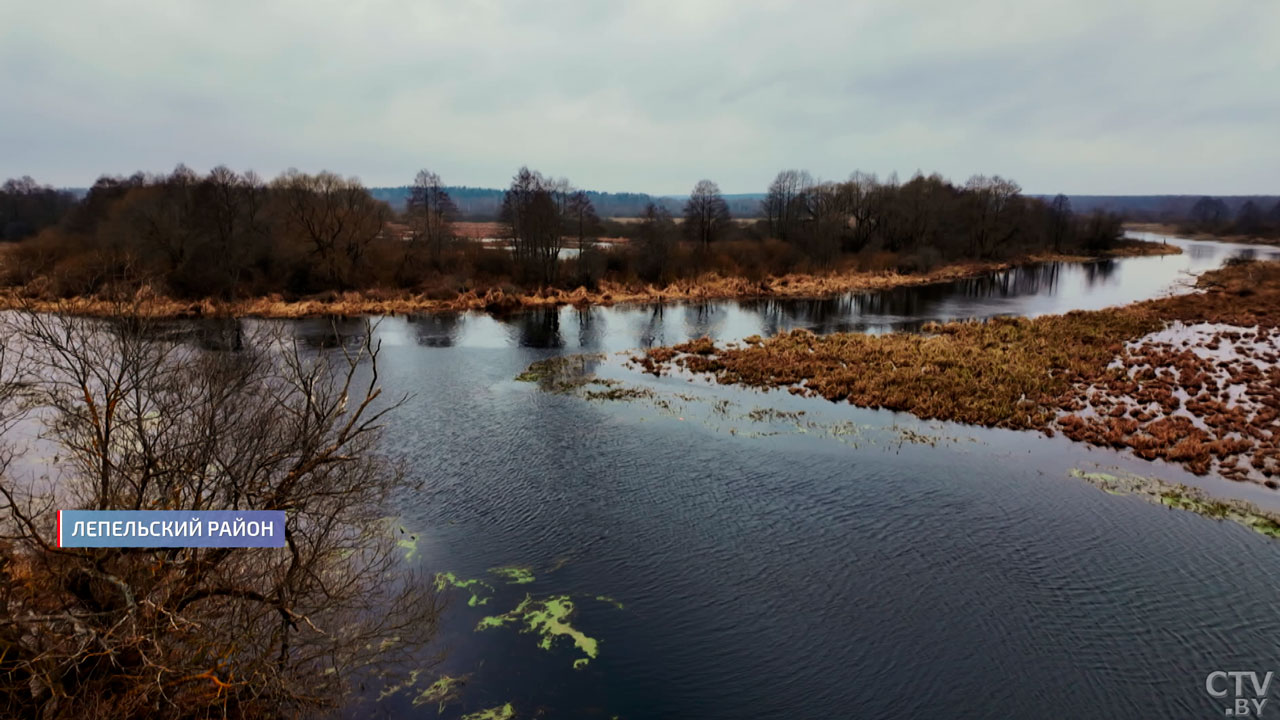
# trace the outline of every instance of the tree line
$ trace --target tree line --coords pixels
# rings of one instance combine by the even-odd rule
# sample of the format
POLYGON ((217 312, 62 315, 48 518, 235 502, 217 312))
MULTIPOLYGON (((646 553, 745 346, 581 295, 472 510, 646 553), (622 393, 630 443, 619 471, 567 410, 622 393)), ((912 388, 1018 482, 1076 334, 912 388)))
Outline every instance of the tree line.
POLYGON ((1241 235, 1255 237, 1280 237, 1280 200, 1268 209, 1251 199, 1245 200, 1233 215, 1226 202, 1219 198, 1205 196, 1195 202, 1181 228, 1190 232, 1202 232, 1217 235, 1241 235))
POLYGON ((470 289, 598 286, 599 281, 661 283, 693 278, 708 272, 757 279, 773 274, 843 270, 926 271, 939 263, 965 259, 1003 259, 1034 252, 1102 252, 1121 238, 1120 218, 1100 211, 1078 216, 1062 194, 1050 201, 1023 195, 1019 184, 999 176, 975 176, 959 186, 938 176, 918 174, 906 182, 858 172, 841 182, 818 182, 803 170, 784 170, 776 176, 753 218, 734 218, 730 204, 714 181, 700 180, 675 214, 668 203, 651 199, 632 222, 600 217, 590 192, 526 167, 519 170, 502 194, 495 237, 476 240, 460 232, 460 208, 439 176, 425 169, 417 174, 400 211, 374 196, 358 179, 329 172, 310 174, 291 169, 272 180, 219 166, 203 176, 181 165, 166 175, 101 176, 79 201, 26 179, 5 184, 7 223, 16 223, 3 281, 31 293, 57 297, 94 294, 118 285, 144 283, 175 297, 297 296, 355 290, 415 291, 445 299, 470 289))
POLYGON ((73 194, 40 184, 27 175, 21 178, 10 179, 0 186, 0 240, 17 241, 33 235, 48 227, 55 225, 76 202, 73 194))

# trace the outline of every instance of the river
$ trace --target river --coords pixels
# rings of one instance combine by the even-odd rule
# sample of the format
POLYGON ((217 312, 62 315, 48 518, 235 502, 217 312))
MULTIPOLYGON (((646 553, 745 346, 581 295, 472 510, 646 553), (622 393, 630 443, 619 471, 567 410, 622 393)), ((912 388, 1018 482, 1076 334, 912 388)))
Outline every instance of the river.
MULTIPOLYGON (((1204 677, 1213 670, 1278 670, 1280 545, 1241 526, 1108 494, 1066 474, 1071 468, 1120 468, 1184 482, 1196 480, 1178 469, 1035 434, 985 430, 795 397, 688 382, 682 378, 642 379, 614 357, 599 363, 601 373, 690 398, 661 409, 649 403, 597 402, 549 393, 512 379, 532 361, 566 353, 619 351, 707 335, 722 341, 802 327, 817 331, 909 329, 925 321, 1010 314, 1032 315, 1121 304, 1174 291, 1233 254, 1277 255, 1270 249, 1170 239, 1185 248, 1183 255, 1033 266, 947 284, 817 301, 731 301, 661 307, 561 308, 500 319, 477 313, 381 320, 382 373, 389 390, 414 392, 387 439, 427 490, 404 500, 404 524, 422 535, 415 563, 462 577, 486 577, 496 587, 489 607, 469 607, 457 592, 443 622, 444 672, 471 677, 448 717, 510 702, 520 717, 923 717, 1220 717, 1227 702, 1206 695, 1204 677), (510 627, 475 632, 479 618, 511 609, 527 594, 573 596, 578 611, 572 625, 599 641, 599 656, 579 669, 572 643, 561 637, 549 652, 510 627), (818 432, 750 432, 755 423, 724 407, 802 411, 818 432), (529 566, 536 579, 527 585, 504 585, 486 569, 505 565, 529 566), (934 442, 903 442, 902 427, 934 437, 934 442)), ((414 706, 409 692, 356 704, 351 714, 435 717, 435 703, 414 706)), ((1219 493, 1276 505, 1270 491, 1209 479, 1198 481, 1219 493)), ((298 332, 318 344, 331 330, 324 321, 298 323, 298 332)))
MULTIPOLYGON (((942 718, 1219 718, 1231 701, 1207 696, 1204 679, 1212 670, 1279 671, 1280 544, 1241 526, 1105 493, 1067 473, 1073 469, 1129 470, 1277 506, 1276 493, 1039 435, 916 420, 910 416, 671 377, 653 378, 624 367, 622 351, 707 335, 724 341, 800 327, 819 332, 912 329, 929 320, 1051 313, 1121 304, 1184 289, 1194 275, 1240 253, 1276 257, 1273 249, 1171 239, 1185 254, 1019 268, 971 280, 831 299, 549 309, 499 319, 480 313, 381 318, 375 331, 383 347, 379 374, 387 391, 413 393, 387 430, 386 447, 424 488, 401 499, 402 523, 421 537, 411 562, 426 570, 486 579, 494 588, 487 606, 468 607, 466 592, 453 591, 435 652, 446 650, 445 661, 411 689, 377 700, 380 690, 404 678, 371 679, 346 712, 351 717, 437 717, 437 703, 412 703, 437 672, 470 677, 445 718, 510 703, 518 717, 725 718, 937 717, 942 718), (662 401, 598 401, 551 393, 513 379, 533 361, 573 353, 606 353, 596 371, 655 393, 662 401), (572 625, 598 641, 598 656, 589 660, 563 636, 547 650, 511 626, 475 631, 480 618, 511 610, 526 596, 569 595, 577 606, 572 625), (487 569, 513 565, 530 568, 531 583, 507 585, 487 569)), ((331 347, 333 328, 327 320, 289 324, 313 348, 331 347)), ((346 320, 338 333, 357 333, 360 323, 346 320)))

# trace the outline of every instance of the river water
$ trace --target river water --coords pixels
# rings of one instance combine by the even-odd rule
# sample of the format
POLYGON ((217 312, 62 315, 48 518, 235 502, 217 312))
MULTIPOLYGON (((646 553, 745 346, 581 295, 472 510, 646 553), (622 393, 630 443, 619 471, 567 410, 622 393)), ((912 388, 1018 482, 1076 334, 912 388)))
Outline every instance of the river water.
MULTIPOLYGON (((816 301, 726 301, 701 304, 545 310, 499 319, 478 313, 380 319, 380 376, 387 391, 413 393, 388 428, 386 447, 424 487, 400 501, 403 525, 421 536, 411 564, 493 584, 488 605, 471 608, 463 591, 452 592, 437 647, 446 659, 413 688, 377 700, 378 693, 404 677, 372 678, 345 713, 352 717, 437 717, 437 704, 412 702, 438 672, 469 677, 458 702, 445 706, 444 718, 510 703, 518 717, 659 718, 1171 718, 1222 717, 1234 699, 1209 697, 1204 680, 1211 671, 1280 671, 1280 544, 1234 524, 1103 492, 1067 474, 1073 469, 1135 471, 1277 506, 1275 493, 1040 435, 919 421, 910 416, 672 377, 652 378, 626 368, 618 352, 706 335, 724 341, 800 327, 820 332, 911 329, 926 321, 1011 314, 1035 315, 1126 303, 1185 288, 1193 275, 1241 252, 1273 257, 1273 250, 1171 239, 1186 250, 1183 255, 1021 268, 955 283, 816 301), (648 400, 613 401, 554 394, 512 379, 535 360, 575 353, 604 353, 595 370, 655 394, 648 400), (584 655, 562 636, 547 650, 513 626, 475 631, 479 619, 513 609, 526 596, 570 595, 576 607, 571 625, 598 641, 598 656, 575 668, 584 655), (505 584, 488 568, 528 566, 534 581, 505 584)), ((318 319, 289 325, 315 349, 332 345, 333 325, 318 319)), ((338 333, 359 332, 353 320, 337 325, 338 333)))
MULTIPOLYGON (((422 536, 414 561, 431 570, 487 579, 496 588, 488 606, 468 607, 463 591, 453 594, 438 649, 448 648, 441 671, 469 677, 459 703, 445 707, 446 718, 510 702, 519 717, 677 718, 816 717, 1077 718, 1221 717, 1232 700, 1207 696, 1204 677, 1213 670, 1280 671, 1279 544, 1240 526, 1105 493, 1067 474, 1072 468, 1129 470, 1179 481, 1196 481, 1177 469, 1034 434, 978 429, 791 396, 639 375, 610 354, 596 369, 664 395, 667 403, 598 401, 546 392, 512 379, 534 360, 570 353, 609 353, 707 335, 724 341, 802 326, 817 331, 908 329, 928 320, 1058 312, 1124 303, 1170 292, 1234 254, 1275 255, 1273 250, 1173 240, 1184 247, 1184 255, 1020 268, 974 280, 820 301, 731 301, 662 307, 562 308, 497 319, 480 313, 381 320, 384 386, 415 394, 389 431, 389 445, 427 489, 403 500, 404 524, 422 536), (479 618, 514 608, 526 595, 571 595, 577 608, 572 625, 598 641, 599 657, 576 669, 581 653, 564 637, 546 650, 511 626, 475 632, 479 618), (536 580, 509 586, 485 571, 503 565, 528 566, 536 580), (803 423, 752 420, 765 408, 805 413, 803 423)), ((370 694, 350 710, 352 716, 436 717, 436 703, 413 705, 414 689, 377 701, 370 694)), ((1209 489, 1275 505, 1271 492, 1207 478, 1209 489)), ((333 331, 325 321, 296 323, 297 333, 319 345, 333 331)))

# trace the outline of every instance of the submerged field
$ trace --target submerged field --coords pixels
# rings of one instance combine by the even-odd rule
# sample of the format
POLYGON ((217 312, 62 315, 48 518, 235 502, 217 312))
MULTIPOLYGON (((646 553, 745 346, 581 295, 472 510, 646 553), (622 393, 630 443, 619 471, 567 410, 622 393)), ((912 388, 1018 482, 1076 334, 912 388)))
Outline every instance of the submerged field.
POLYGON ((898 333, 876 336, 849 332, 822 336, 799 330, 718 347, 708 338, 649 350, 633 360, 649 373, 662 374, 674 364, 696 373, 711 373, 719 382, 761 387, 788 387, 792 392, 870 407, 904 411, 926 418, 1062 434, 1095 445, 1129 449, 1146 460, 1162 459, 1183 465, 1198 475, 1215 470, 1225 477, 1276 486, 1280 468, 1280 329, 1280 262, 1242 262, 1200 275, 1196 292, 1115 308, 1028 319, 1008 318, 929 325, 924 334, 898 333))

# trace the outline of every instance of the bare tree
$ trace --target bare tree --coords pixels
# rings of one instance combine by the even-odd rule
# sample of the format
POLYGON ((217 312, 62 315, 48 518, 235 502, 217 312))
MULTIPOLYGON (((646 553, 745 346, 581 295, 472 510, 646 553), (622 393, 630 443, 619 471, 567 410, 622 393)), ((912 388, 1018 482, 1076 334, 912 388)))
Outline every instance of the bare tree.
POLYGON ((285 229, 307 247, 321 268, 326 281, 344 289, 357 286, 368 248, 382 233, 390 212, 386 204, 373 199, 357 178, 344 178, 329 171, 311 175, 290 169, 273 182, 271 188, 277 200, 277 211, 285 229))
POLYGON ((1020 186, 1015 182, 996 176, 975 175, 968 180, 965 187, 969 194, 971 213, 969 254, 975 257, 989 257, 1012 237, 1017 229, 1012 217, 1015 204, 1021 192, 1020 186))
POLYGON ((163 271, 171 275, 181 270, 190 261, 198 242, 195 190, 200 178, 188 168, 180 163, 169 176, 157 178, 130 189, 126 192, 121 209, 109 219, 108 233, 118 243, 135 248, 140 257, 163 258, 163 271))
POLYGON ((803 201, 802 213, 799 219, 797 234, 806 253, 813 262, 820 266, 827 266, 837 257, 851 230, 851 203, 850 190, 846 184, 824 183, 809 187, 801 197, 803 201))
POLYGON ((670 214, 665 208, 650 201, 646 206, 643 217, 638 229, 636 246, 639 274, 645 280, 651 282, 665 282, 671 273, 672 257, 676 242, 674 223, 670 214))
POLYGON ((410 228, 410 237, 405 252, 405 265, 411 265, 414 252, 419 246, 425 247, 433 264, 438 264, 444 249, 454 240, 453 223, 457 217, 457 208, 438 175, 425 169, 419 171, 410 190, 407 212, 410 228))
POLYGON ((595 233, 600 221, 590 198, 586 191, 578 190, 571 193, 568 197, 566 211, 566 219, 571 233, 577 238, 579 252, 584 251, 588 236, 595 233))
POLYGON ((879 182, 876 175, 854 170, 845 184, 849 210, 852 216, 853 235, 851 240, 844 249, 855 251, 863 249, 877 231, 880 220, 880 214, 877 207, 879 203, 879 182))
POLYGON ((563 211, 567 203, 567 181, 553 181, 523 166, 517 173, 504 196, 500 215, 512 242, 514 255, 527 279, 549 285, 555 282, 559 263, 559 253, 563 246, 563 211))
POLYGON ((1070 235, 1073 222, 1073 213, 1069 198, 1063 194, 1057 194, 1048 207, 1049 227, 1049 234, 1055 252, 1061 252, 1070 235))
POLYGON ((806 170, 781 170, 770 185, 762 205, 770 231, 776 237, 785 241, 791 239, 791 235, 798 225, 804 204, 804 195, 813 184, 812 178, 806 170))
POLYGON ((377 385, 377 346, 365 339, 340 354, 309 358, 279 337, 259 337, 242 352, 207 352, 165 339, 135 305, 108 322, 26 313, 8 317, 2 371, 16 373, 0 396, 0 423, 21 413, 44 428, 41 440, 57 459, 46 477, 15 478, 13 463, 0 463, 0 714, 13 717, 252 717, 300 714, 337 703, 357 675, 384 662, 402 662, 434 629, 438 605, 424 582, 404 570, 386 519, 392 495, 404 486, 403 476, 373 452, 381 427, 397 402, 384 400, 377 385), (287 511, 286 548, 275 550, 208 548, 130 549, 58 547, 53 508, 106 509, 254 509, 287 511))
POLYGON ((713 242, 722 236, 732 222, 729 210, 715 182, 703 179, 696 184, 684 208, 684 229, 687 236, 704 253, 713 242))
POLYGON ((266 253, 269 229, 265 213, 266 189, 260 178, 252 172, 241 175, 224 166, 217 166, 197 184, 195 191, 196 223, 201 237, 198 252, 202 267, 200 274, 206 289, 229 298, 240 285, 252 262, 266 253))

